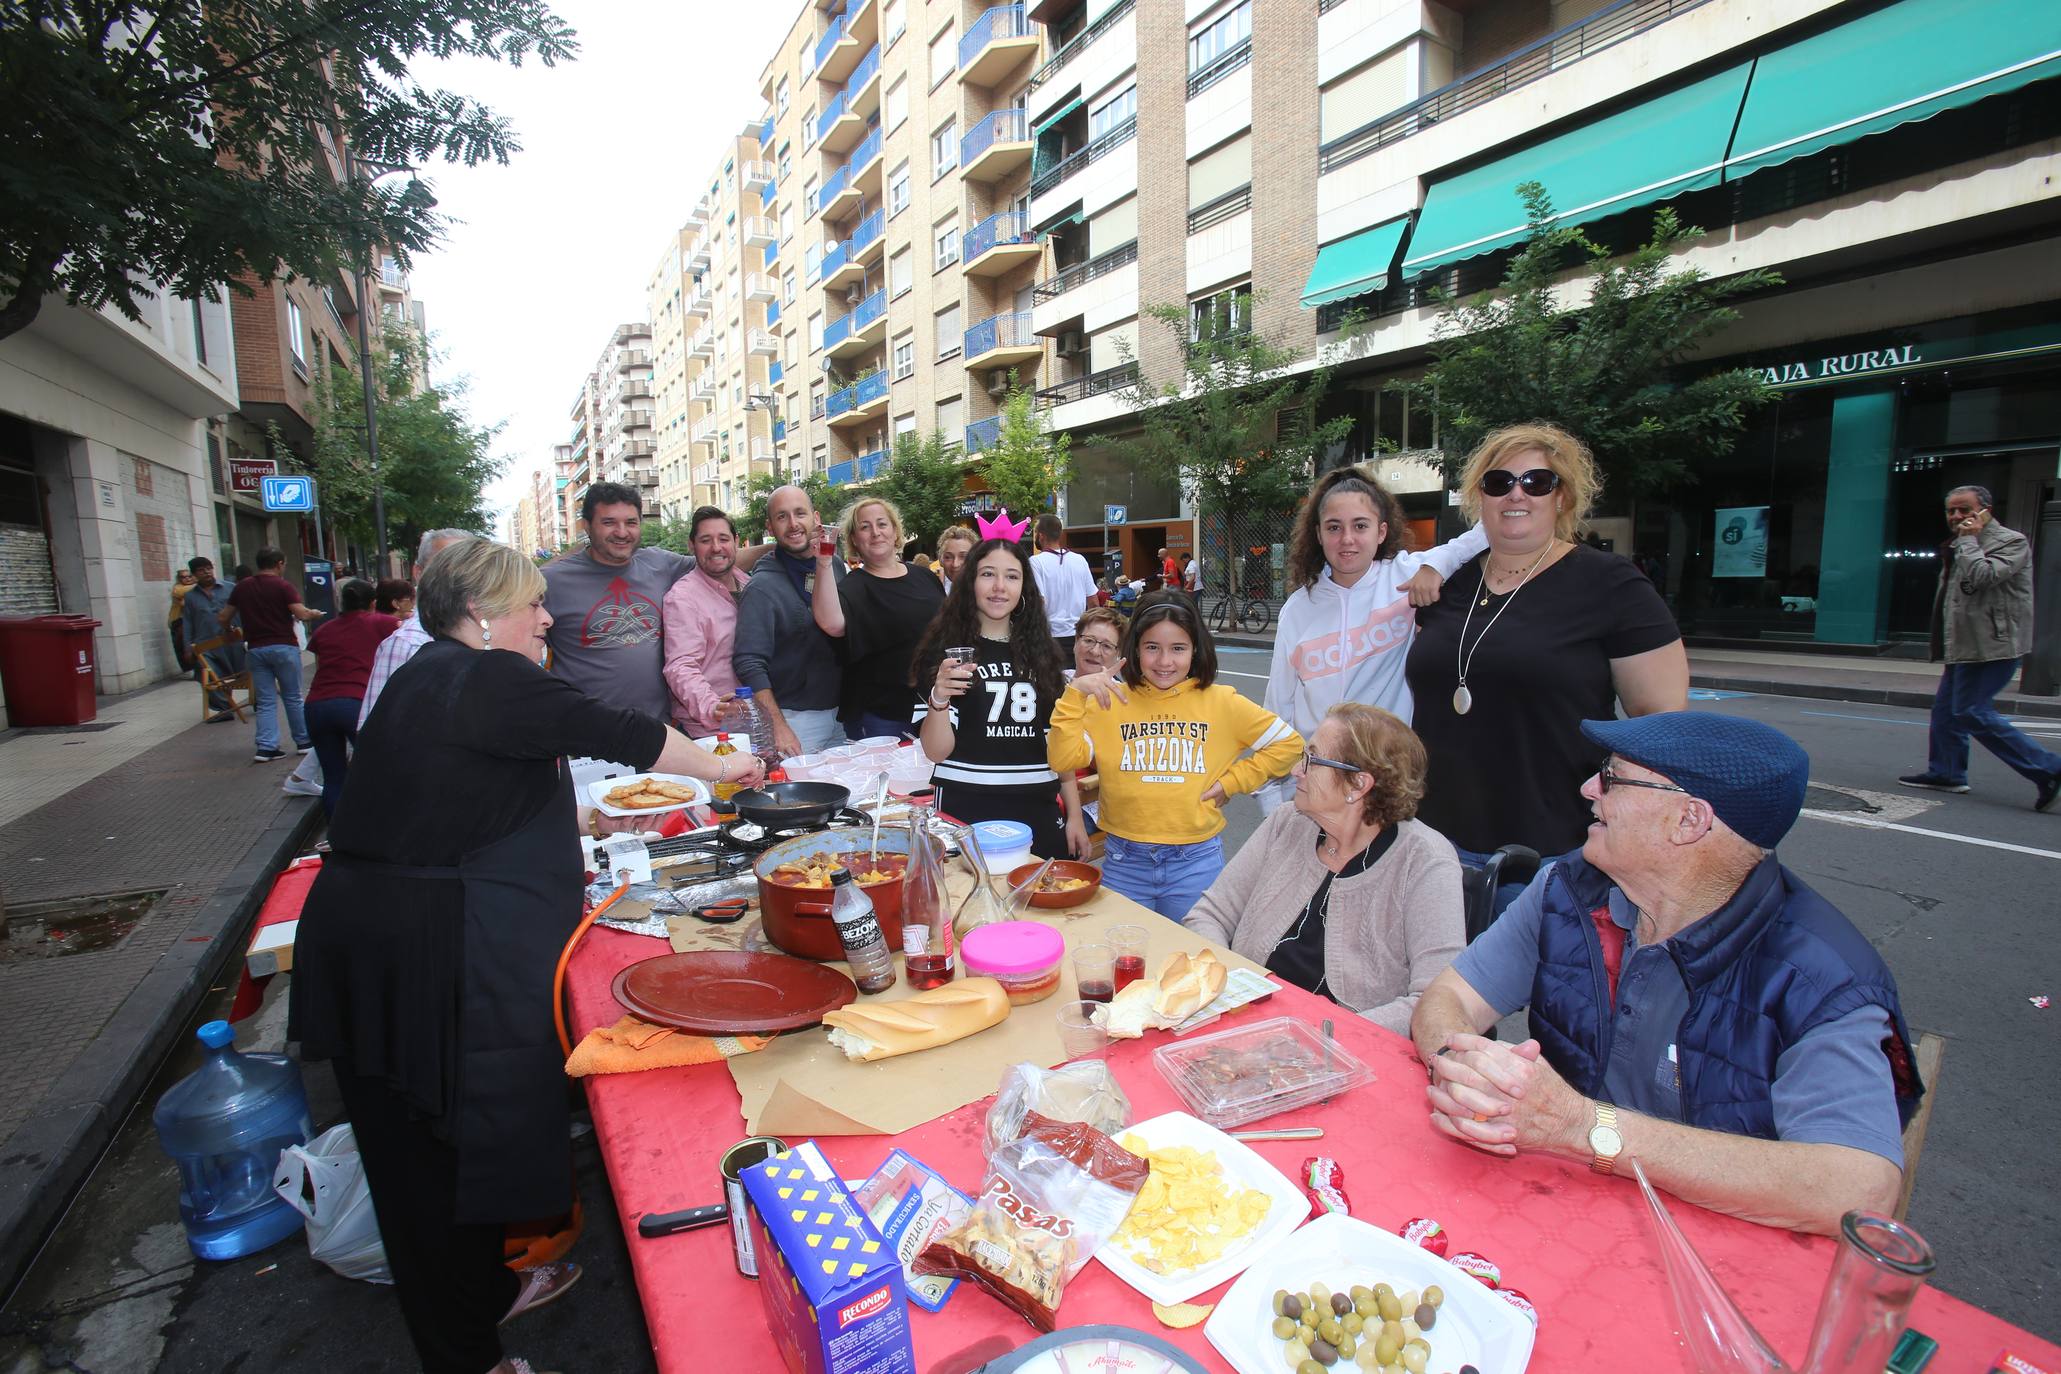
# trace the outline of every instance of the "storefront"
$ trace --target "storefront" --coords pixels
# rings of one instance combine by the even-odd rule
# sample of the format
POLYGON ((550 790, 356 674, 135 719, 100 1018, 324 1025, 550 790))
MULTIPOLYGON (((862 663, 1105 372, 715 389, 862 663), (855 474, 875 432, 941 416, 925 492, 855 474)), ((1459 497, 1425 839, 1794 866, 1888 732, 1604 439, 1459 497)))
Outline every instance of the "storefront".
POLYGON ((2061 491, 2061 309, 2048 304, 1809 345, 1790 353, 1718 360, 1761 369, 1775 392, 1727 458, 1699 466, 1693 482, 1600 527, 1662 585, 1686 636, 1850 645, 1926 640, 1937 577, 1945 493, 1959 485, 1980 484, 1993 493, 2000 522, 2035 537, 2042 505, 2061 491))

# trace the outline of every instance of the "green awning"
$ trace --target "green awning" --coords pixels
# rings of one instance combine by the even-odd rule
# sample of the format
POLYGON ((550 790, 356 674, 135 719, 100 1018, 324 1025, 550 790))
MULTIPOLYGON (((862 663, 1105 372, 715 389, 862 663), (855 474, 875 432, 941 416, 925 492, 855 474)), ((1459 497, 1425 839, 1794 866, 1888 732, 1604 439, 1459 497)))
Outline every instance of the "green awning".
POLYGON ((1387 287, 1397 250, 1409 222, 1408 215, 1321 247, 1301 298, 1303 307, 1313 308, 1387 287))
POLYGON ((1727 177, 1735 178, 2061 74, 2061 5, 2054 0, 1903 0, 1758 58, 1733 142, 1727 177))
POLYGON ((1034 138, 1041 137, 1053 126, 1081 107, 1084 102, 1084 97, 1076 96, 1039 121, 1033 126, 1032 133, 1034 138))
POLYGON ((1586 124, 1430 186, 1401 271, 1409 280, 1450 264, 1520 242, 1528 234, 1525 207, 1515 188, 1525 181, 1543 182, 1555 205, 1557 224, 1578 225, 1719 183, 1731 133, 1745 92, 1751 64, 1742 65, 1586 124))

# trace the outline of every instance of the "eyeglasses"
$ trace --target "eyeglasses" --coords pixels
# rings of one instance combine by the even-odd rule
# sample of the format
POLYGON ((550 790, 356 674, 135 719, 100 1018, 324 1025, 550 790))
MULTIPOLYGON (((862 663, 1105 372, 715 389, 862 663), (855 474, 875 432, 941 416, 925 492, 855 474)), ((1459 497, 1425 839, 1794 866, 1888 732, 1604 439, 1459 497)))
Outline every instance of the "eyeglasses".
POLYGON ((1319 756, 1307 748, 1302 755, 1305 768, 1320 767, 1330 768, 1349 774, 1356 774, 1363 770, 1349 763, 1319 756))
POLYGON ((1527 495, 1536 497, 1550 494, 1559 488, 1560 475, 1548 468, 1533 468, 1520 475, 1501 469, 1493 469, 1483 474, 1478 483, 1479 489, 1483 494, 1492 497, 1502 497, 1520 486, 1527 495))
POLYGON ((1607 795, 1613 786, 1642 788, 1687 794, 1687 789, 1673 784, 1628 778, 1614 774, 1611 770, 1614 758, 1606 756, 1599 765, 1596 773, 1600 792, 1607 795))
POLYGON ((1093 649, 1105 654, 1115 654, 1119 649, 1119 644, 1114 640, 1108 640, 1092 637, 1082 636, 1077 639, 1077 646, 1093 649))

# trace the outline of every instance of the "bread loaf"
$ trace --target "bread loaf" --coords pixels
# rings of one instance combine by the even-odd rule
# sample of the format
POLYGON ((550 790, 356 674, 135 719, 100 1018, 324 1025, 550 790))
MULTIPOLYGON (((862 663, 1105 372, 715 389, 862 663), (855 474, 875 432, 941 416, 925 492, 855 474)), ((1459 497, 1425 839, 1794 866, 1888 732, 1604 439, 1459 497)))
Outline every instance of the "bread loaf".
POLYGON ((994 978, 970 977, 894 1002, 852 1004, 824 1015, 830 1041, 852 1061, 873 1061, 950 1043, 998 1024, 1009 1016, 1010 1004, 1004 987, 994 978))
POLYGON ((1172 1029, 1217 998, 1226 984, 1229 972, 1213 951, 1206 949, 1192 956, 1178 951, 1165 961, 1156 979, 1138 979, 1124 988, 1107 1007, 1097 1008, 1092 1017, 1113 1038, 1139 1038, 1146 1029, 1172 1029))

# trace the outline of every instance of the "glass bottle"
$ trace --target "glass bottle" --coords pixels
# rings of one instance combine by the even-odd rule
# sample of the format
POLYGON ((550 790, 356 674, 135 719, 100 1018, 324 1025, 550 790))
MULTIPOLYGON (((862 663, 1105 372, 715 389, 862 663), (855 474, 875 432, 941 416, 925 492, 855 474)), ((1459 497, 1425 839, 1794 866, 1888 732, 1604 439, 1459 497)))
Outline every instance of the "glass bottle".
POLYGON ((843 947, 851 976, 861 992, 874 993, 885 991, 894 985, 896 978, 891 952, 886 943, 870 898, 846 868, 840 867, 832 871, 831 916, 843 947))
POLYGON ((901 909, 906 979, 912 987, 922 991, 944 985, 956 975, 956 964, 954 924, 944 888, 943 868, 936 839, 930 834, 931 810, 925 802, 912 802, 908 812, 909 854, 902 885, 901 909))

